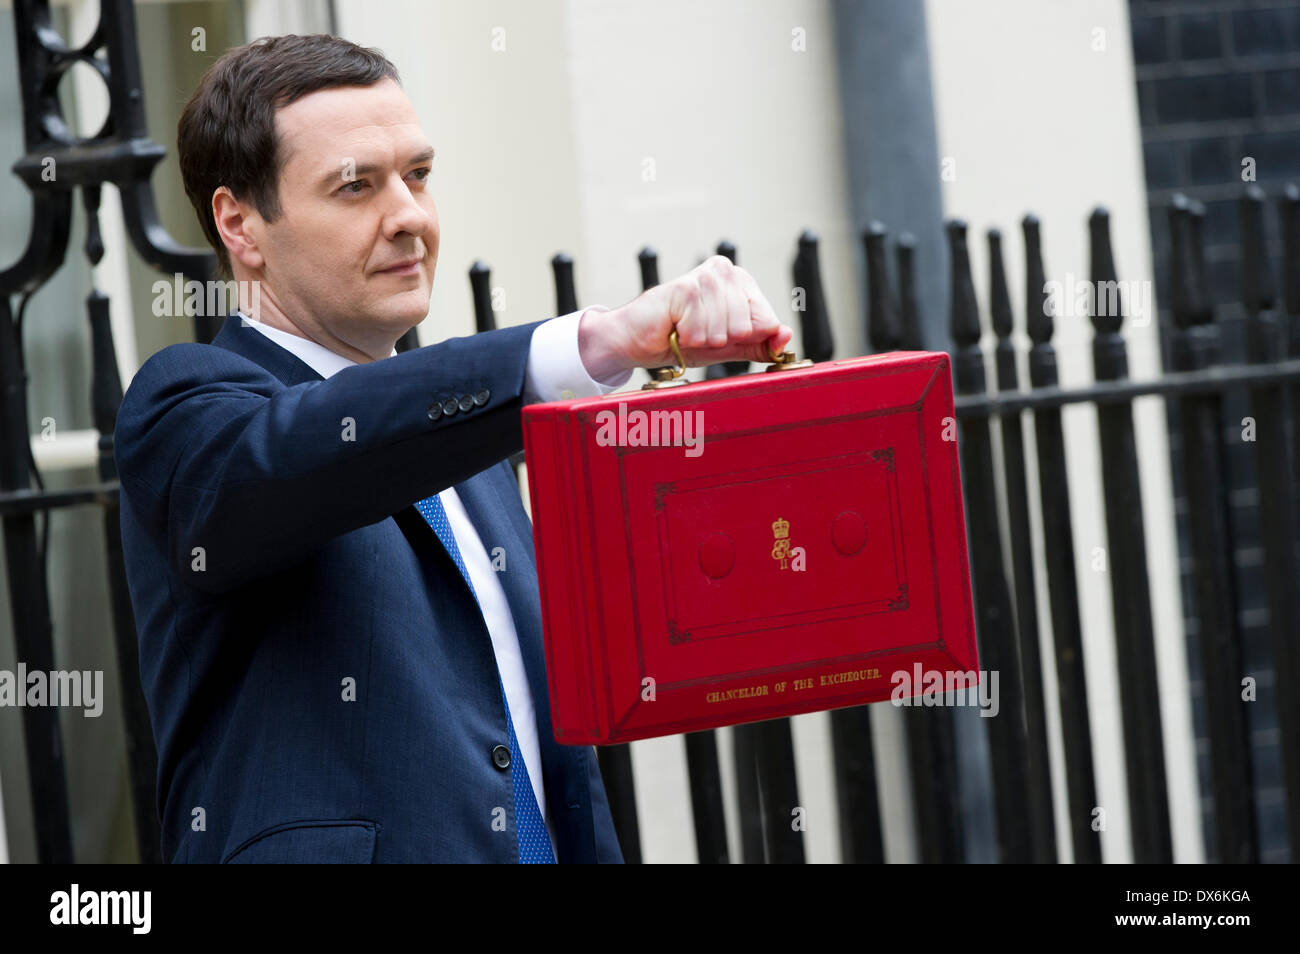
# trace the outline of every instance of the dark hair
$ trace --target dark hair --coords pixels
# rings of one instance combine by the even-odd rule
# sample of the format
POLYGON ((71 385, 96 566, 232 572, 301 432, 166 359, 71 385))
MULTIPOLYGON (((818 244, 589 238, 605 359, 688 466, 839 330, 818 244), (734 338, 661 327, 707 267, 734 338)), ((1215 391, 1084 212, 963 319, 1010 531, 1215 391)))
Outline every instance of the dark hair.
POLYGON ((178 122, 178 158, 185 189, 208 240, 216 251, 223 274, 231 275, 229 255, 217 231, 211 207, 212 197, 218 187, 226 186, 237 199, 249 198, 263 217, 272 222, 280 213, 277 185, 282 159, 275 127, 275 111, 314 91, 335 87, 372 85, 387 77, 401 83, 396 67, 380 53, 328 34, 264 37, 224 53, 205 73, 178 122))

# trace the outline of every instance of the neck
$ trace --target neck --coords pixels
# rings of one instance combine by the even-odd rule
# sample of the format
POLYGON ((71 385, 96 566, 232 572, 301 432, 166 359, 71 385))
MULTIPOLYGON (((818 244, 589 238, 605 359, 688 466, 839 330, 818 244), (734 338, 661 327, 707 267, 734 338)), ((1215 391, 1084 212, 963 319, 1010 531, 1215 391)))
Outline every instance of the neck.
POLYGON ((365 349, 357 347, 334 334, 325 326, 311 319, 301 310, 283 306, 273 291, 261 279, 238 281, 240 310, 251 319, 276 329, 314 342, 334 353, 359 364, 374 362, 390 355, 395 347, 395 339, 367 342, 365 349))

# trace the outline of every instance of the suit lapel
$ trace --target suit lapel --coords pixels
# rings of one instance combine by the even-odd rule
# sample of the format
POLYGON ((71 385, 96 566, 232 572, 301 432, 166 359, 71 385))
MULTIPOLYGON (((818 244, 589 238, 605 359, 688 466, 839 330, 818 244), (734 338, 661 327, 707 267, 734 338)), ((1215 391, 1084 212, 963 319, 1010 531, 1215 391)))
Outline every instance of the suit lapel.
POLYGON ((275 343, 262 332, 250 324, 245 324, 240 314, 232 314, 227 317, 220 332, 214 337, 212 344, 236 353, 253 361, 273 374, 288 387, 307 382, 323 380, 322 376, 295 355, 275 343))

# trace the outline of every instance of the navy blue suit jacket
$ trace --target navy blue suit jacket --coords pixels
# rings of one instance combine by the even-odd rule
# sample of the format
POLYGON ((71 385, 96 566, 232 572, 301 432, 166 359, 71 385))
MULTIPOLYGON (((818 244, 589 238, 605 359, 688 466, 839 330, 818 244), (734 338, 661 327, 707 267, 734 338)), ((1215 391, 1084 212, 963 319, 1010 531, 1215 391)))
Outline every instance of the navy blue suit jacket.
POLYGON ((159 758, 157 793, 164 857, 172 861, 516 862, 512 769, 496 766, 492 751, 509 740, 493 645, 471 590, 413 503, 453 484, 489 553, 504 548, 503 588, 509 600, 536 709, 545 790, 561 862, 622 862, 593 748, 557 745, 551 725, 532 534, 507 457, 522 447, 521 410, 530 339, 537 323, 454 339, 344 370, 326 379, 237 316, 230 316, 212 344, 179 344, 162 349, 142 365, 124 397, 115 432, 125 563, 138 632, 140 668, 159 758), (484 401, 452 414, 432 412, 433 405, 468 396, 484 401))

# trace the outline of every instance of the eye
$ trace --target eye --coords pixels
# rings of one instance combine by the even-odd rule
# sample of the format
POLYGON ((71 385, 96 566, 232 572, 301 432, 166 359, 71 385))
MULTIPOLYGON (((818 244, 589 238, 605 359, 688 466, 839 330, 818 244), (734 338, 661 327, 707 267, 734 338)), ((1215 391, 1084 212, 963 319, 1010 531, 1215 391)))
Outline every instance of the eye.
POLYGON ((431 165, 414 169, 411 174, 417 176, 419 182, 426 182, 431 174, 431 165))
POLYGON ((355 195, 360 193, 366 184, 365 180, 358 179, 347 183, 338 189, 337 192, 355 195))

